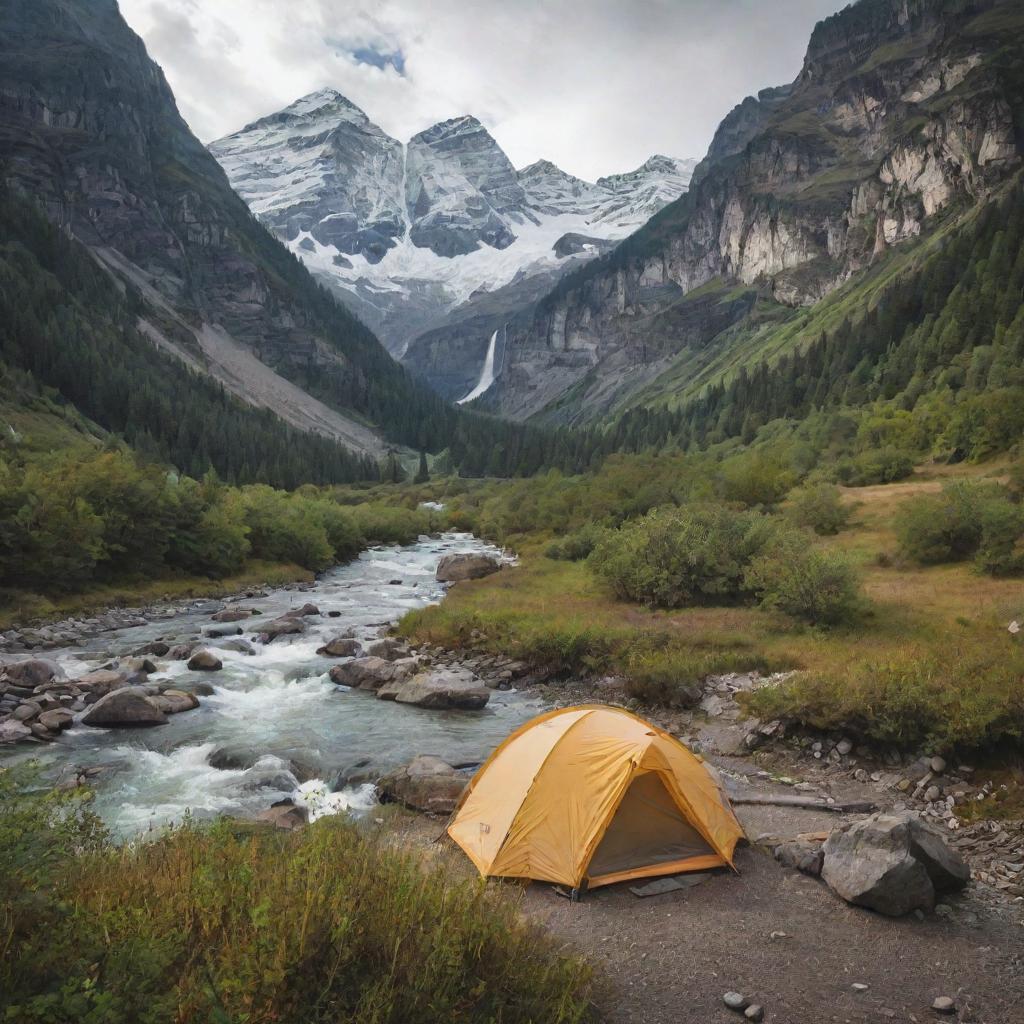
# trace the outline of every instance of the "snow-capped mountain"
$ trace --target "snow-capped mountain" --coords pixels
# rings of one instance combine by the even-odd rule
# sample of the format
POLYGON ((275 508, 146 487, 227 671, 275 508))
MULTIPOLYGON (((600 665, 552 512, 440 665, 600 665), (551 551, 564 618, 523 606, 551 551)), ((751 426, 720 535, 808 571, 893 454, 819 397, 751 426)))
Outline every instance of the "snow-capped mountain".
MULTIPOLYGON (((685 191, 696 161, 655 156, 632 172, 588 182, 567 174, 548 161, 539 161, 518 171, 477 118, 465 116, 442 122, 413 137, 405 146, 382 131, 360 109, 334 90, 325 88, 212 144, 210 149, 250 208, 323 280, 330 283, 396 354, 403 354, 418 335, 461 318, 478 298, 499 293, 513 306, 517 287, 536 278, 550 283, 564 271, 625 237, 685 191)), ((474 367, 459 370, 478 375, 493 328, 482 339, 474 367)))

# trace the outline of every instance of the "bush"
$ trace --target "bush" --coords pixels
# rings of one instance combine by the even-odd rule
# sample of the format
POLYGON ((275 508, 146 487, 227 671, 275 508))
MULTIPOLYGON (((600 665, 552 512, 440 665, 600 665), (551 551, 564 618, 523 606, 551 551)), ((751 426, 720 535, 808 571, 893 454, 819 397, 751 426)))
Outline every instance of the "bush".
POLYGON ((676 708, 691 707, 701 699, 704 680, 710 675, 738 672, 767 671, 772 667, 765 656, 745 650, 723 649, 668 648, 633 655, 629 660, 626 669, 626 694, 646 705, 676 708))
POLYGON ((589 524, 549 544, 545 551, 546 557, 557 560, 568 561, 580 561, 587 558, 607 531, 595 524, 589 524))
POLYGON ((795 473, 769 454, 756 451, 734 456, 724 461, 719 471, 719 490, 723 500, 739 503, 751 507, 772 507, 782 500, 796 482, 795 473))
POLYGON ((901 554, 922 566, 962 561, 977 555, 979 568, 993 574, 1010 574, 1024 570, 1020 547, 1024 533, 1024 512, 1010 501, 1007 491, 998 485, 960 481, 945 485, 940 495, 921 495, 906 502, 896 514, 895 527, 901 554))
POLYGON ((732 603, 747 595, 745 572, 750 562, 779 531, 772 519, 755 512, 740 512, 721 505, 705 504, 652 512, 606 536, 594 549, 587 564, 610 585, 618 597, 654 606, 672 608, 712 602, 732 603))
POLYGON ((853 510, 842 502, 841 493, 837 487, 826 482, 807 486, 795 492, 788 510, 789 517, 799 526, 808 528, 820 535, 835 535, 847 526, 853 510))
POLYGON ((876 450, 866 451, 855 456, 843 458, 837 463, 833 472, 837 482, 850 486, 865 486, 895 482, 906 478, 912 475, 915 463, 914 456, 909 452, 895 448, 884 448, 876 450))
POLYGON ((187 1021, 308 1022, 312 1024, 472 1024, 477 1021, 579 1023, 588 1017, 590 970, 581 960, 560 953, 552 940, 522 918, 505 888, 457 878, 449 866, 429 863, 420 852, 372 839, 341 818, 325 818, 294 834, 227 821, 203 828, 188 824, 151 841, 119 848, 89 832, 49 835, 50 805, 37 799, 0 800, 0 882, 4 956, 0 958, 0 983, 7 1020, 36 1024, 84 1020, 97 1024, 187 1021))
POLYGON ((756 593, 763 607, 778 610, 809 623, 831 625, 850 620, 858 604, 859 584, 856 572, 845 555, 835 552, 818 550, 809 546, 805 540, 797 536, 787 538, 753 560, 745 576, 747 587, 756 593))

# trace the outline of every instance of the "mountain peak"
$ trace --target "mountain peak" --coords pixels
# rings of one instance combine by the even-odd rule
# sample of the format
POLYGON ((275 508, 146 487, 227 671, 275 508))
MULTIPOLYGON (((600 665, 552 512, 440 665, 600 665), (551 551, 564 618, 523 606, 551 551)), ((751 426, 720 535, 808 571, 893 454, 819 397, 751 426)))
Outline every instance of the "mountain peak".
POLYGON ((481 131, 490 138, 490 133, 475 116, 466 114, 439 122, 414 136, 411 142, 423 142, 429 144, 448 139, 475 134, 481 131))
POLYGON ((324 87, 299 98, 283 110, 282 113, 298 116, 308 115, 330 108, 338 108, 358 114, 362 118, 368 120, 365 112, 346 97, 335 89, 330 87, 324 87))

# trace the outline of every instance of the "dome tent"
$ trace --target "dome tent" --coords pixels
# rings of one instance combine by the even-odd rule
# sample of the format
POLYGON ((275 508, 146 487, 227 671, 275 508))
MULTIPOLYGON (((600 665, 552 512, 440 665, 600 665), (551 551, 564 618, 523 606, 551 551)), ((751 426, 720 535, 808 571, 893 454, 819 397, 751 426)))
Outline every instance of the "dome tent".
POLYGON ((631 879, 732 865, 733 851, 743 832, 724 795, 702 762, 675 738, 625 710, 601 705, 585 705, 555 710, 529 721, 498 746, 464 790, 447 831, 484 876, 521 877, 558 883, 580 889, 631 879))

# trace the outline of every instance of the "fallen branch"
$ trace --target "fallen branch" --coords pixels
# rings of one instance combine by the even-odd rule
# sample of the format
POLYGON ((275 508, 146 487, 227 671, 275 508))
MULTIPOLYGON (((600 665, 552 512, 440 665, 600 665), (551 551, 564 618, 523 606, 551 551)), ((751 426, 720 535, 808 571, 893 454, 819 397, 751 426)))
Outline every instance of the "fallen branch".
POLYGON ((847 812, 861 812, 872 811, 876 809, 876 805, 871 801, 829 802, 815 797, 788 796, 784 795, 776 796, 760 794, 750 794, 743 796, 730 796, 729 800, 734 805, 762 805, 804 808, 842 813, 847 812))

